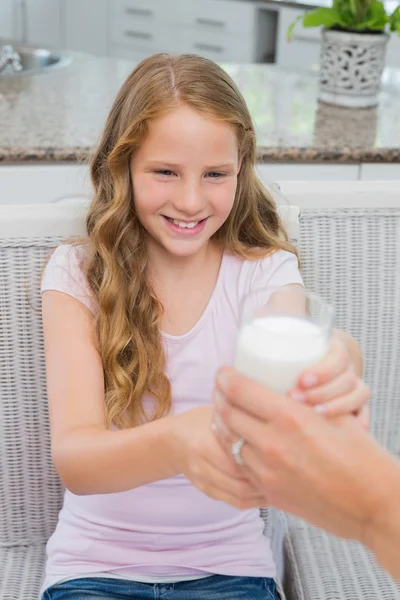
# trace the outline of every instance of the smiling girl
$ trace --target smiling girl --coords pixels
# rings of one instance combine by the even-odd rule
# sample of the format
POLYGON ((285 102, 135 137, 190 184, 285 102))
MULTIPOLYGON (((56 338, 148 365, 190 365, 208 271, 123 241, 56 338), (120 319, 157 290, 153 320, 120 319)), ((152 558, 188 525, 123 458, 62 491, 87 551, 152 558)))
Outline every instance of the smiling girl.
MULTIPOLYGON (((280 221, 276 207, 255 174, 256 143, 253 125, 243 98, 228 75, 210 60, 190 55, 172 57, 160 53, 142 62, 131 74, 117 96, 91 164, 94 198, 87 216, 87 237, 77 243, 60 245, 49 259, 43 278, 43 312, 53 461, 67 489, 55 532, 47 544, 48 561, 42 594, 45 600, 133 599, 212 600, 265 600, 278 597, 274 562, 259 510, 265 501, 230 455, 226 455, 212 431, 212 386, 219 366, 232 363, 241 300, 256 286, 302 285, 297 258, 280 221)), ((340 397, 342 412, 358 411, 363 403, 352 368, 341 364, 346 347, 340 342, 340 352, 332 352, 329 359, 334 368, 330 384, 318 401, 327 402, 340 397)))

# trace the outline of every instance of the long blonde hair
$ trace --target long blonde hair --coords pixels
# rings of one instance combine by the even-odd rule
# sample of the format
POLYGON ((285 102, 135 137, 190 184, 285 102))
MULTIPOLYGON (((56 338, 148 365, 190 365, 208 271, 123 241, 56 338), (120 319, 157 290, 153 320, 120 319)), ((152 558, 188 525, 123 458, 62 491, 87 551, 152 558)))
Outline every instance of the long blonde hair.
POLYGON ((95 320, 98 347, 104 368, 105 404, 108 427, 112 424, 119 428, 129 427, 167 415, 171 408, 171 388, 165 369, 165 358, 162 346, 160 323, 163 308, 150 285, 147 275, 146 235, 135 212, 130 173, 130 159, 146 136, 149 121, 184 104, 214 119, 219 119, 234 127, 237 135, 239 158, 241 165, 233 208, 227 220, 214 236, 228 251, 239 256, 252 259, 280 249, 296 252, 289 243, 274 202, 255 174, 256 142, 252 121, 243 97, 227 73, 211 61, 196 55, 171 56, 167 54, 157 54, 141 62, 130 75, 120 90, 108 117, 102 137, 91 161, 91 173, 94 195, 86 220, 88 238, 80 241, 87 244, 88 248, 84 269, 90 287, 97 301, 98 311, 95 320), (146 414, 143 401, 146 394, 154 398, 153 414, 146 414))

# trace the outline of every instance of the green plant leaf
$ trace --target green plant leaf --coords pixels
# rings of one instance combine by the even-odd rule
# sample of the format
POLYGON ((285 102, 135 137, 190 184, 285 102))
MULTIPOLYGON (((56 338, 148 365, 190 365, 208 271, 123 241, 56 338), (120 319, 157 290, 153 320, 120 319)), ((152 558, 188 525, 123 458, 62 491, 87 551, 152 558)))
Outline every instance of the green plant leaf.
POLYGON ((289 43, 292 39, 293 31, 299 21, 303 19, 303 15, 299 15, 295 20, 289 27, 286 36, 287 40, 289 43))
MULTIPOLYGON (((317 27, 321 26, 326 28, 339 27, 346 30, 366 31, 364 30, 384 31, 389 22, 391 31, 396 32, 400 34, 400 6, 396 8, 390 18, 387 14, 384 3, 380 0, 333 0, 332 7, 318 8, 306 13, 302 18, 303 27, 317 27)), ((301 17, 290 26, 287 35, 289 41, 292 37, 293 31, 301 17)))
POLYGON ((357 0, 349 0, 349 8, 353 16, 357 17, 359 10, 359 6, 357 0))
POLYGON ((319 8, 310 12, 306 13, 303 18, 303 27, 314 27, 323 26, 329 28, 340 24, 340 16, 336 10, 332 7, 333 8, 319 8))
POLYGON ((383 2, 379 1, 374 1, 369 8, 364 23, 360 23, 360 25, 364 25, 364 29, 380 30, 384 29, 389 20, 383 2))
POLYGON ((392 14, 389 19, 390 25, 390 30, 400 35, 400 6, 398 6, 392 14))

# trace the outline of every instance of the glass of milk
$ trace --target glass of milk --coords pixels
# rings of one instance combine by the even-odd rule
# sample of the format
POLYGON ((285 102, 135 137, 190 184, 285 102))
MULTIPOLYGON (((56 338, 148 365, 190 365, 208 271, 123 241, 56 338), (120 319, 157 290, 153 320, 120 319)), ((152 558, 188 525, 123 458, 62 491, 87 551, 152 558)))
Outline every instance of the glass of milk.
POLYGON ((258 290, 246 297, 242 305, 241 324, 236 347, 235 367, 241 373, 275 391, 286 394, 296 386, 299 376, 309 367, 323 359, 328 352, 334 317, 334 309, 319 296, 298 286, 286 286, 279 288, 258 290))

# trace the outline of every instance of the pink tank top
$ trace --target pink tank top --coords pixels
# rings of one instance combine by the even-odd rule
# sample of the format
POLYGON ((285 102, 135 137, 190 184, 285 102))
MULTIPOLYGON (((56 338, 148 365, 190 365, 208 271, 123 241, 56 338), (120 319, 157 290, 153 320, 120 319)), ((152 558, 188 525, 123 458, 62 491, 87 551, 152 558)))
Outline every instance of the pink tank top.
MULTIPOLYGON (((177 580, 191 576, 210 574, 263 577, 275 577, 275 567, 268 539, 263 534, 263 523, 258 510, 241 511, 205 496, 183 476, 173 477, 124 492, 100 495, 78 496, 67 490, 57 526, 47 545, 47 576, 63 578, 72 574, 111 572, 116 576, 173 578, 177 580)), ((225 253, 215 289, 206 310, 193 328, 183 336, 162 335, 167 357, 167 372, 172 384, 173 412, 177 414, 210 403, 216 370, 221 366, 232 364, 238 326, 241 299, 254 288, 302 283, 295 256, 285 251, 277 251, 269 257, 255 261, 244 260, 225 253)), ((58 290, 76 298, 95 313, 96 307, 80 267, 84 249, 62 244, 53 254, 44 273, 42 290, 58 290)))

